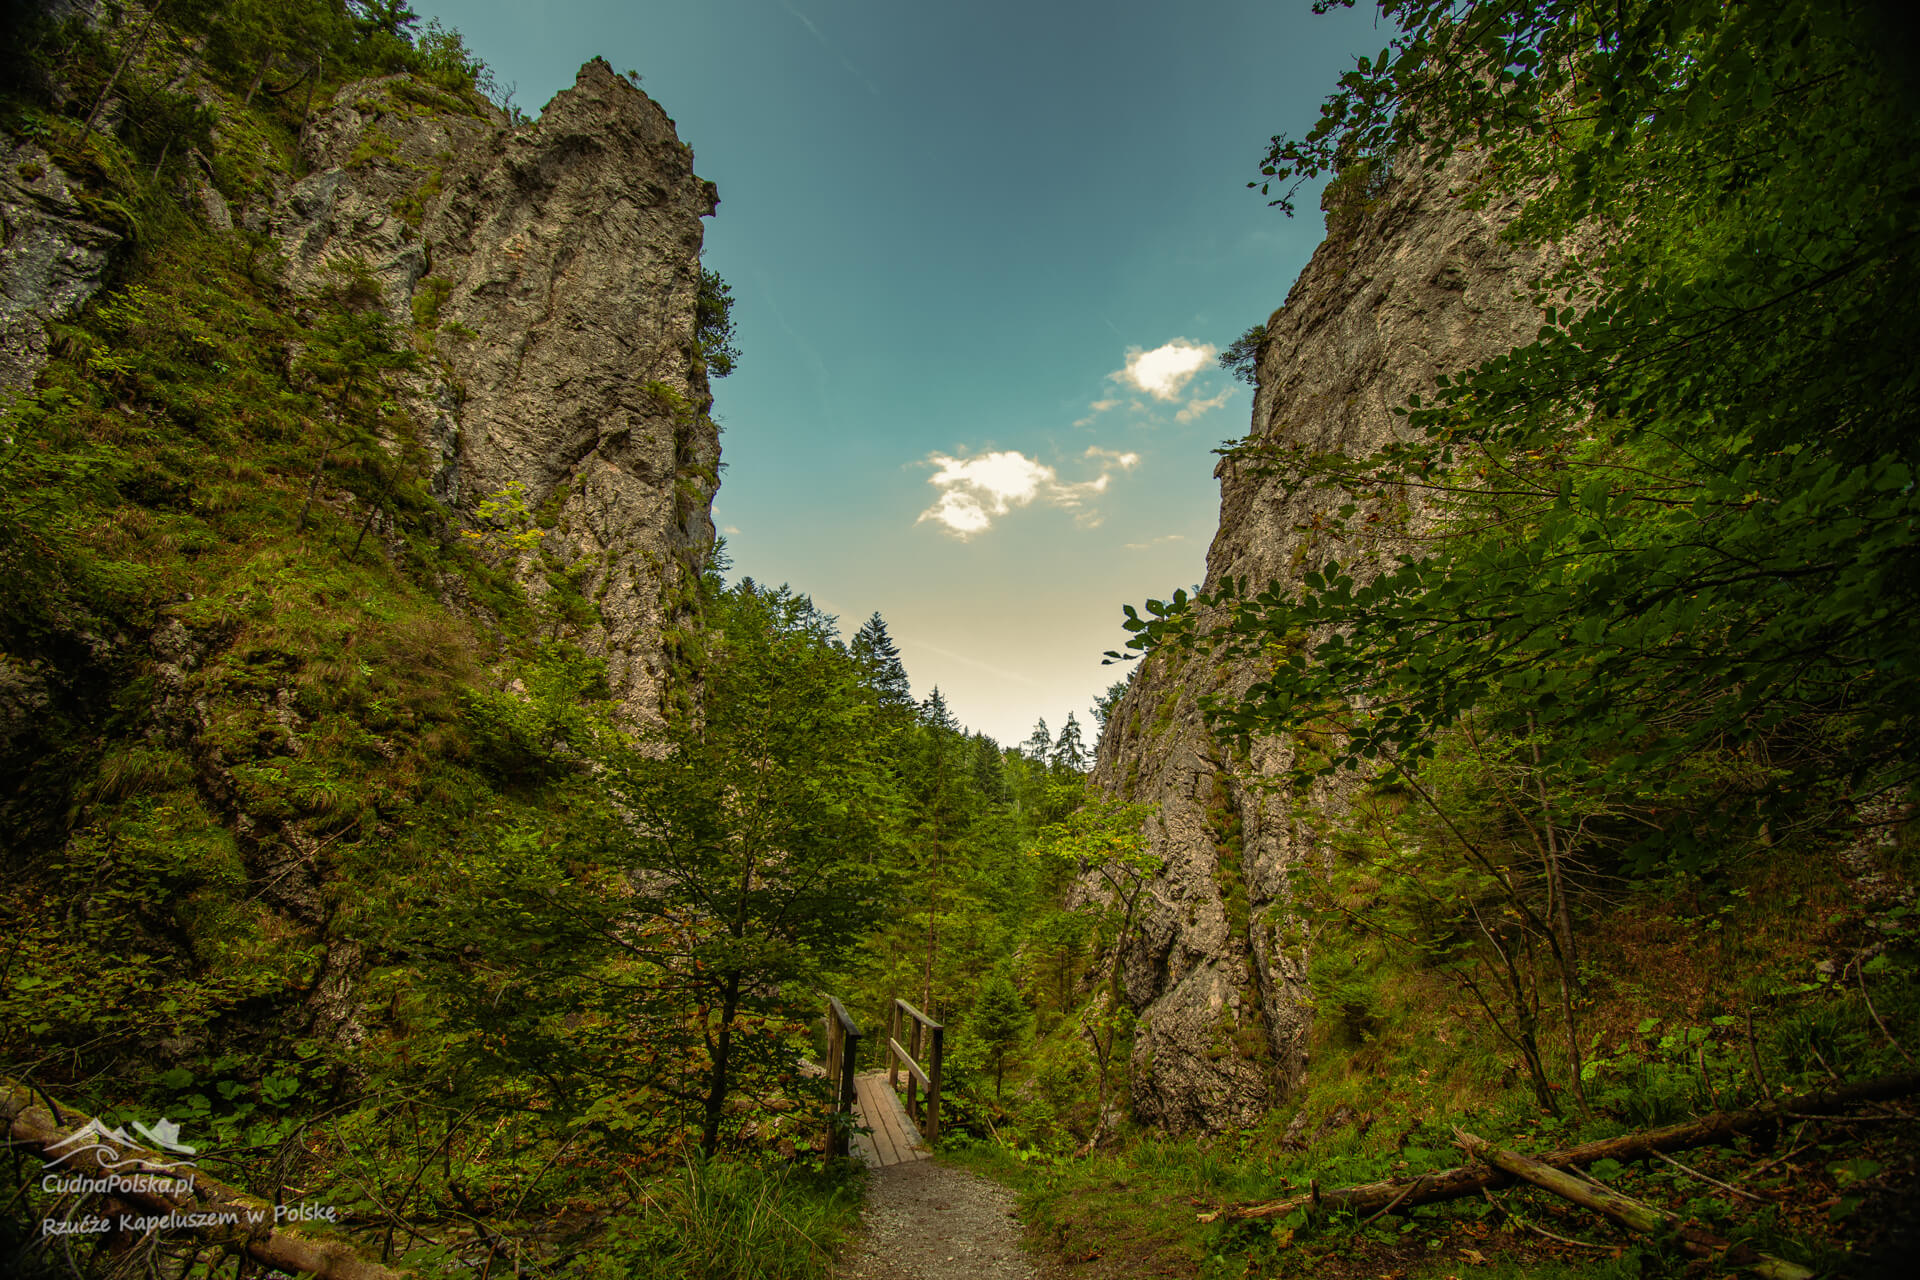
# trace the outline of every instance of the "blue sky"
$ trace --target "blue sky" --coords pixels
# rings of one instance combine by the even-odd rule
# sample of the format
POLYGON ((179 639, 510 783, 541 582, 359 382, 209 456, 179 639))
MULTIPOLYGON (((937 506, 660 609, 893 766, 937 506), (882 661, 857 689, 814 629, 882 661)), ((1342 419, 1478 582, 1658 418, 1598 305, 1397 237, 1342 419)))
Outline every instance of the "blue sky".
POLYGON ((742 358, 737 373, 715 385, 725 468, 715 510, 738 575, 795 586, 854 630, 877 609, 886 619, 920 697, 937 684, 962 723, 1013 744, 1042 716, 1057 727, 1124 672, 1099 660, 1123 640, 1120 608, 1198 581, 1218 514, 1213 447, 1246 431, 1251 396, 1209 357, 1278 306, 1324 230, 1311 196, 1291 221, 1246 188, 1271 133, 1306 131, 1342 69, 1386 43, 1368 11, 1313 17, 1308 0, 1107 1, 897 0, 415 0, 420 12, 457 28, 533 114, 594 55, 639 73, 721 193, 703 256, 732 285, 742 358))

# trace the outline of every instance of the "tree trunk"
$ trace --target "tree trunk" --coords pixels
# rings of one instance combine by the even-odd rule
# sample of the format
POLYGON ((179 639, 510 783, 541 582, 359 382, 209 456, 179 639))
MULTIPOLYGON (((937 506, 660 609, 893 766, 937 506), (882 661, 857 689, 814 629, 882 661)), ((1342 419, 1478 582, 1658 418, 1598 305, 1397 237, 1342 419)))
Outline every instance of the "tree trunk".
POLYGON ((306 99, 303 105, 301 124, 296 143, 296 147, 302 147, 307 133, 312 103, 324 65, 324 55, 316 56, 313 79, 309 85, 306 99))
POLYGON ((151 11, 132 45, 115 68, 105 88, 84 122, 83 133, 83 145, 95 127, 100 114, 127 68, 144 46, 148 35, 166 0, 158 0, 151 11))
POLYGON ((369 501, 367 514, 361 524, 349 558, 357 559, 364 539, 379 510, 378 506, 369 501))
POLYGON ((258 91, 275 59, 275 54, 269 53, 268 57, 264 59, 250 84, 243 99, 242 110, 248 108, 253 98, 258 91))
POLYGON ((719 1131, 727 1095, 732 1024, 738 1010, 741 976, 737 970, 728 973, 722 1008, 722 1021, 713 1052, 709 1091, 705 1101, 701 1145, 704 1154, 710 1158, 717 1149, 719 1131))
MULTIPOLYGON (((1783 1112, 1805 1115, 1837 1113, 1857 1103, 1890 1099, 1920 1092, 1920 1072, 1908 1072, 1745 1110, 1722 1112, 1653 1130, 1591 1142, 1537 1157, 1540 1163, 1556 1168, 1584 1166, 1602 1159, 1626 1161, 1728 1141, 1739 1135, 1778 1124, 1783 1112)), ((1447 1200, 1507 1185, 1512 1179, 1503 1170, 1466 1166, 1423 1175, 1419 1179, 1378 1182, 1273 1201, 1238 1205, 1200 1216, 1202 1221, 1280 1217, 1316 1202, 1365 1214, 1379 1211, 1398 1201, 1404 1208, 1447 1200)))
POLYGON ((922 1011, 930 1019, 936 1017, 933 998, 932 980, 936 950, 940 864, 940 843, 937 835, 932 844, 932 858, 928 897, 928 908, 929 918, 923 970, 923 987, 920 1005, 922 1011))
MULTIPOLYGON (((1469 1153, 1502 1170, 1611 1219, 1633 1231, 1653 1238, 1672 1233, 1685 1253, 1697 1258, 1714 1258, 1727 1250, 1727 1243, 1671 1215, 1597 1183, 1582 1180, 1540 1161, 1493 1145, 1456 1127, 1456 1141, 1469 1153)), ((1769 1280, 1812 1280, 1813 1271, 1768 1255, 1755 1253, 1747 1267, 1769 1280)))

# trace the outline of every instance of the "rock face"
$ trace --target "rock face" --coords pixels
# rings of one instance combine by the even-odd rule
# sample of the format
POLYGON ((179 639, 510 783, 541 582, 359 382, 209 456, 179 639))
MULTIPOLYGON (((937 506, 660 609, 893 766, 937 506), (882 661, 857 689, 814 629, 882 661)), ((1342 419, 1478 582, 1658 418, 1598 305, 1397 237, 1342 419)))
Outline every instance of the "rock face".
MULTIPOLYGON (((1242 691, 1256 678, 1250 669, 1162 652, 1143 661, 1109 720, 1099 748, 1094 783, 1109 793, 1159 804, 1149 834, 1163 865, 1137 935, 1123 957, 1127 997, 1139 1016, 1130 1074, 1134 1112, 1147 1122, 1178 1132, 1244 1126, 1283 1098, 1304 1071, 1312 1016, 1305 932, 1289 905, 1290 869, 1323 853, 1294 815, 1294 795, 1258 787, 1256 779, 1285 772, 1296 746, 1289 741, 1263 741, 1245 758, 1234 758, 1206 729, 1197 704, 1202 695, 1242 691)), ((1435 374, 1465 368, 1532 338, 1541 320, 1524 287, 1542 269, 1541 251, 1516 249, 1498 238, 1512 207, 1467 208, 1455 193, 1468 175, 1458 167, 1391 179, 1380 189, 1351 195, 1329 220, 1330 232, 1267 327, 1250 436, 1361 455, 1379 449, 1404 428, 1389 410, 1431 387, 1435 374)), ((1341 499, 1286 489, 1227 460, 1216 471, 1222 490, 1220 527, 1208 554, 1206 587, 1226 577, 1288 582, 1333 557, 1360 579, 1393 545, 1386 539, 1336 545, 1309 530, 1313 515, 1341 499)), ((1349 802, 1351 787, 1335 783, 1302 798, 1309 810, 1335 814, 1349 802)))
POLYGON ((288 256, 290 283, 306 292, 326 284, 340 261, 359 260, 381 281, 392 320, 433 351, 413 404, 437 463, 435 492, 464 510, 516 483, 549 535, 540 554, 522 559, 521 574, 536 597, 560 584, 596 605, 600 620, 578 630, 583 645, 608 660, 612 691, 631 722, 657 716, 666 677, 662 638, 714 541, 709 509, 718 474, 718 436, 706 412, 712 400, 694 335, 702 222, 717 204, 714 187, 693 174, 691 154, 660 107, 597 58, 531 124, 509 129, 505 118, 475 119, 468 108, 405 76, 349 85, 307 133, 308 176, 280 194, 266 220, 288 256))
POLYGON ((28 141, 13 145, 0 144, 0 407, 11 390, 30 387, 47 359, 46 321, 69 318, 99 289, 120 236, 93 221, 74 196, 65 175, 41 148, 28 141))

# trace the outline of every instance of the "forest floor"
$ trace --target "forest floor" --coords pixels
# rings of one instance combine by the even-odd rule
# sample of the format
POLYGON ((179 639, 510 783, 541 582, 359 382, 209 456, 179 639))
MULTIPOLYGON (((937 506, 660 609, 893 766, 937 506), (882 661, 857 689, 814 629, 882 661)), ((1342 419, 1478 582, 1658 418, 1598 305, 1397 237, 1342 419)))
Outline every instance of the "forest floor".
POLYGON ((861 1240, 840 1273, 847 1280, 1040 1280, 1041 1274, 1021 1245, 1022 1229, 1011 1190, 976 1174, 927 1159, 893 1165, 872 1171, 861 1240))

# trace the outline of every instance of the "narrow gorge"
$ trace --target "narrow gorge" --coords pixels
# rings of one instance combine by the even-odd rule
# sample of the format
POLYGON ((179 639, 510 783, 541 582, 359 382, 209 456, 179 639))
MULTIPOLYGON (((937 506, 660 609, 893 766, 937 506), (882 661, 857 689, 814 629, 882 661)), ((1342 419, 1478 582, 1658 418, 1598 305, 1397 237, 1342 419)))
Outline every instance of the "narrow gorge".
POLYGON ((1920 913, 1914 734, 1920 726, 1919 139, 1901 25, 1885 4, 1384 2, 1330 34, 1239 0, 1184 26, 1128 0, 1094 33, 1054 12, 881 5, 416 11, 402 0, 20 0, 0 48, 0 1114, 11 1158, 0 1272, 33 1280, 429 1280, 954 1280, 974 1274, 1088 1280, 1899 1278, 1920 1248, 1920 913), (1258 207, 1243 222, 1188 190, 1221 182, 1258 207), (509 66, 554 90, 536 116, 515 106, 509 66), (485 59, 447 16, 524 41, 485 59), (1295 125, 1232 163, 1212 142, 1295 125))

